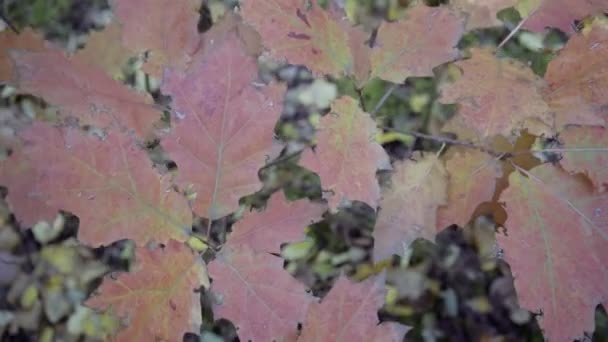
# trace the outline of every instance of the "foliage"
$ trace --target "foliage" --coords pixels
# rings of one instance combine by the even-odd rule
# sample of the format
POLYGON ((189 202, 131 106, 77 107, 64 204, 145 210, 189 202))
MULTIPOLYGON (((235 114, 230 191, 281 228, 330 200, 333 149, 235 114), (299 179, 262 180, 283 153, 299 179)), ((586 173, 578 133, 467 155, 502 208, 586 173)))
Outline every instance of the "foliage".
MULTIPOLYGON (((31 29, 1 32, 0 78, 9 97, 29 96, 58 112, 53 118, 35 113, 21 121, 18 110, 7 110, 5 124, 12 133, 1 139, 8 156, 0 165, 0 183, 9 189, 7 200, 21 221, 17 222, 4 207, 3 241, 9 254, 18 256, 21 272, 9 273, 1 288, 3 337, 30 335, 44 340, 55 334, 124 340, 215 339, 269 340, 403 340, 409 324, 411 339, 538 338, 538 326, 548 340, 569 341, 593 334, 595 307, 608 304, 606 166, 607 68, 608 25, 606 0, 582 1, 571 9, 561 1, 454 1, 450 3, 350 1, 248 0, 226 6, 194 0, 112 0, 109 4, 116 18, 103 31, 92 33, 84 47, 63 49, 31 29), (113 270, 113 248, 98 247, 129 238, 135 249, 135 266, 105 277, 96 293, 97 278, 113 270), (552 43, 546 25, 563 31, 567 44, 552 43), (59 210, 71 211, 51 225, 35 222, 52 218, 59 210), (67 218, 83 222, 77 240, 67 218), (499 29, 503 17, 523 20, 516 26, 510 19, 499 29), (15 318, 27 311, 30 321, 15 318)), ((46 27, 34 3, 23 13, 11 2, 2 12, 12 26, 46 27)), ((50 15, 61 18, 73 9, 63 0, 50 15)))

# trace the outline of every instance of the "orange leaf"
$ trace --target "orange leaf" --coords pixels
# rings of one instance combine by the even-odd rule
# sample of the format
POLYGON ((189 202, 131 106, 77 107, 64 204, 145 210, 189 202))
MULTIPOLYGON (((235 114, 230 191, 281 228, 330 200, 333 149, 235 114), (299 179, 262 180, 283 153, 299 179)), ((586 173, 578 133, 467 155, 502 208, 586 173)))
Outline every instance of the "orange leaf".
POLYGON ((587 34, 578 34, 572 37, 556 58, 549 63, 545 77, 549 85, 545 95, 545 99, 556 113, 556 120, 559 128, 568 124, 589 125, 605 125, 608 119, 608 105, 606 99, 608 95, 608 57, 608 24, 598 20, 594 22, 591 31, 587 34))
POLYGON ((0 182, 10 187, 9 201, 21 216, 31 221, 40 214, 35 210, 43 203, 51 208, 68 210, 80 218, 79 240, 92 245, 107 244, 124 238, 133 239, 139 246, 151 241, 163 242, 171 238, 186 239, 185 231, 191 227, 192 219, 186 200, 172 190, 170 180, 157 174, 153 168, 146 153, 142 150, 126 135, 110 131, 103 141, 96 137, 86 135, 78 130, 69 128, 57 128, 41 123, 35 123, 20 134, 24 142, 23 147, 9 159, 0 165, 0 182), (28 170, 25 174, 14 172, 14 165, 22 165, 28 170))
POLYGON ((538 318, 547 339, 551 341, 571 341, 577 338, 582 338, 584 333, 594 331, 594 308, 600 303, 608 305, 608 250, 606 246, 608 239, 608 195, 594 193, 585 182, 549 164, 545 164, 528 171, 513 172, 508 180, 510 185, 501 196, 507 211, 506 234, 497 237, 500 246, 504 248, 506 258, 512 269, 515 280, 515 285, 521 305, 529 310, 543 313, 538 318))
POLYGON ((275 125, 281 113, 284 87, 276 85, 258 87, 254 85, 257 78, 256 60, 248 55, 235 32, 231 31, 219 38, 211 34, 206 49, 193 57, 196 62, 192 64, 184 71, 167 69, 161 86, 164 93, 172 96, 173 104, 177 118, 170 133, 162 139, 162 144, 178 167, 178 182, 186 188, 190 183, 197 194, 194 204, 195 211, 211 219, 217 219, 237 209, 239 199, 260 189, 257 173, 273 152, 273 135, 275 125))
POLYGON ((447 175, 444 167, 436 156, 430 155, 423 158, 417 155, 418 161, 408 161, 397 163, 391 180, 392 186, 384 192, 380 205, 376 226, 373 233, 374 239, 374 260, 379 261, 394 254, 401 255, 411 242, 420 237, 430 239, 434 238, 436 231, 437 208, 442 205, 447 205, 447 175))
POLYGON ((353 283, 342 275, 336 282, 331 290, 321 303, 314 303, 310 305, 303 327, 302 334, 298 340, 299 342, 318 341, 347 342, 354 341, 393 342, 402 341, 407 328, 397 323, 388 323, 378 324, 378 310, 384 303, 384 282, 382 277, 372 278, 360 283, 353 283))
POLYGON ((223 302, 214 307, 215 318, 228 318, 236 325, 240 339, 246 341, 285 341, 294 340, 297 333, 298 322, 302 322, 309 305, 314 299, 299 282, 283 269, 283 260, 265 252, 257 253, 245 245, 224 247, 216 259, 209 264, 209 273, 213 279, 211 290, 222 298, 223 302))
POLYGON ((331 108, 331 112, 322 118, 317 137, 317 144, 314 152, 310 150, 305 151, 302 157, 301 164, 320 175, 323 188, 332 192, 328 199, 331 210, 338 208, 343 200, 356 200, 365 202, 375 208, 380 196, 380 189, 376 177, 376 172, 380 169, 390 169, 388 156, 381 146, 375 141, 377 130, 374 120, 366 113, 361 110, 356 100, 345 96, 334 101, 331 108))
POLYGON ((459 109, 455 120, 461 119, 465 123, 475 129, 481 137, 486 138, 498 135, 510 136, 514 133, 526 128, 532 133, 539 135, 551 130, 553 126, 553 120, 550 110, 541 95, 544 85, 543 80, 538 77, 526 66, 514 60, 506 59, 497 59, 491 51, 486 49, 472 49, 472 58, 454 63, 463 71, 461 76, 456 82, 444 84, 440 89, 441 93, 440 102, 445 103, 459 103, 459 109))
POLYGON ((196 291, 202 286, 209 287, 209 281, 204 264, 200 257, 183 244, 171 239, 166 245, 152 250, 146 247, 136 248, 136 268, 128 273, 120 273, 115 280, 109 277, 105 278, 97 293, 87 301, 87 305, 96 308, 110 309, 124 320, 126 327, 118 332, 116 341, 181 341, 184 333, 199 331, 201 322, 200 293, 196 291))

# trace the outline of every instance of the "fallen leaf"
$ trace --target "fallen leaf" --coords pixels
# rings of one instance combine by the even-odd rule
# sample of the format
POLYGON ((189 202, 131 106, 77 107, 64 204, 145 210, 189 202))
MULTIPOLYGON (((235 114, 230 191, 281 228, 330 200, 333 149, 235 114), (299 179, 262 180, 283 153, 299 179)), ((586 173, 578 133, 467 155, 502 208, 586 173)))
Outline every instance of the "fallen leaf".
POLYGON ((0 33, 0 46, 2 46, 2 52, 0 52, 0 83, 8 83, 13 80, 14 76, 13 66, 14 66, 9 53, 12 50, 25 50, 35 52, 45 51, 47 47, 43 36, 30 29, 25 29, 19 35, 10 30, 5 30, 0 33))
POLYGON ((402 255, 411 242, 420 237, 429 239, 433 239, 437 230, 437 208, 447 204, 447 174, 445 168, 435 155, 429 155, 423 157, 416 155, 413 160, 397 163, 394 168, 394 172, 391 179, 391 186, 384 191, 376 224, 373 234, 374 238, 374 246, 373 257, 376 262, 387 258, 394 254, 402 255))
POLYGON ((456 0, 451 2, 453 6, 459 9, 464 13, 468 14, 466 29, 468 31, 476 29, 489 27, 502 26, 503 24, 497 17, 497 15, 500 11, 515 6, 518 0, 456 0))
POLYGON ((562 154, 563 158, 560 162, 565 169, 573 173, 585 173, 592 181, 598 191, 603 191, 608 183, 608 134, 605 128, 597 127, 579 127, 571 126, 560 132, 559 138, 564 144, 562 154))
POLYGON ((522 28, 536 32, 544 32, 546 28, 556 28, 562 31, 570 34, 575 32, 575 21, 584 19, 587 15, 600 14, 604 11, 608 10, 608 1, 604 0, 585 0, 581 1, 559 0, 520 0, 516 7, 524 18, 529 15, 528 19, 524 24, 522 28))
POLYGON ((321 179, 323 189, 332 192, 328 197, 329 205, 332 210, 336 210, 343 200, 356 200, 364 202, 375 208, 380 197, 380 190, 376 176, 376 172, 380 169, 389 169, 390 165, 388 156, 380 144, 376 142, 377 129, 374 120, 360 108, 356 100, 346 96, 333 101, 330 113, 321 119, 315 150, 306 150, 302 156, 301 165, 317 173, 321 179))

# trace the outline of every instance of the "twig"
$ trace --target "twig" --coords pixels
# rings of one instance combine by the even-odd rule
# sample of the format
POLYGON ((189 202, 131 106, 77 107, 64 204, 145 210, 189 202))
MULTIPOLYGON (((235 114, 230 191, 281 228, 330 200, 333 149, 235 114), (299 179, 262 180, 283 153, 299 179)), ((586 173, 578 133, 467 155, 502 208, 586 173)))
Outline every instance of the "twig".
POLYGON ((511 153, 502 152, 498 152, 488 148, 481 146, 475 144, 469 141, 465 141, 453 139, 447 137, 430 135, 414 131, 402 131, 389 127, 381 127, 386 130, 404 134, 411 135, 417 138, 429 140, 434 141, 439 143, 462 146, 468 148, 477 150, 488 154, 500 160, 508 159, 512 157, 511 153))
POLYGON ((376 114, 379 110, 384 104, 390 96, 396 89, 399 85, 398 84, 394 84, 389 88, 388 88, 384 94, 378 102, 370 113, 372 117, 376 115, 376 114))
POLYGON ((528 15, 521 20, 517 25, 501 42, 497 47, 497 49, 499 49, 503 47, 521 28, 525 23, 538 9, 542 5, 538 5, 540 6, 529 12, 528 15))
POLYGON ((6 17, 3 9, 0 9, 0 18, 14 33, 18 34, 20 33, 16 26, 6 17))

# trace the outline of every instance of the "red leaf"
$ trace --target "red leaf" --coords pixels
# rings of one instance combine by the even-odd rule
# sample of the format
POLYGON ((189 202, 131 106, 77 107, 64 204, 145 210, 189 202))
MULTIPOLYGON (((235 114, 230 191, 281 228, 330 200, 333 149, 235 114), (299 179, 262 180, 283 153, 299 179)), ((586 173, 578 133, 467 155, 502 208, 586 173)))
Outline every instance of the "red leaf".
POLYGON ((563 158, 560 162, 567 171, 584 173, 591 179, 598 191, 603 191, 608 183, 608 134, 605 128, 597 127, 578 127, 570 126, 560 133, 559 138, 564 144, 563 158))
POLYGON ((284 87, 275 85, 258 88, 254 85, 257 75, 256 59, 248 56, 236 33, 232 32, 221 38, 210 39, 205 50, 193 57, 195 61, 184 73, 171 68, 166 71, 162 86, 163 92, 172 96, 174 108, 178 117, 170 134, 162 139, 162 144, 178 166, 178 182, 185 187, 192 183, 197 195, 194 204, 195 211, 211 219, 217 219, 237 209, 239 199, 258 190, 261 186, 256 173, 272 155, 273 145, 272 138, 275 125, 281 112, 284 87))
POLYGON ((605 70, 608 70, 608 59, 604 57, 608 54, 608 25, 598 20, 593 23, 591 31, 586 34, 578 34, 572 37, 556 58, 549 63, 545 77, 550 87, 545 93, 545 99, 556 113, 556 120, 559 128, 569 124, 586 125, 605 125, 608 119, 608 106, 606 100, 608 93, 608 79, 605 75, 605 70))
POLYGON ((149 249, 145 247, 136 248, 136 268, 128 273, 119 274, 116 280, 106 277, 97 294, 87 301, 87 305, 95 308, 110 309, 125 321, 126 327, 117 334, 116 341, 181 341, 185 332, 199 331, 201 322, 200 293, 194 291, 203 286, 208 287, 209 283, 204 264, 200 257, 183 244, 171 239, 164 248, 149 249))
POLYGON ((472 58, 453 63, 462 70, 462 74, 457 81, 442 86, 440 102, 445 103, 458 103, 459 107, 457 115, 451 121, 462 119, 464 123, 477 131, 480 137, 485 138, 497 135, 512 136, 513 132, 518 132, 525 128, 532 133, 540 135, 551 131, 553 126, 553 118, 548 106, 544 101, 541 93, 544 88, 544 82, 527 67, 514 60, 506 59, 499 59, 490 51, 486 49, 472 49, 472 58))
POLYGON ((392 254, 403 255, 404 250, 417 238, 421 237, 433 240, 436 232, 436 227, 437 210, 439 206, 447 204, 447 176, 445 168, 436 156, 429 155, 423 158, 415 155, 418 161, 407 161, 396 164, 391 180, 392 186, 384 192, 380 205, 376 226, 373 233, 374 239, 374 260, 379 261, 391 256, 392 254))
POLYGON ((247 213, 244 218, 234 224, 231 234, 228 241, 228 245, 246 245, 250 247, 255 251, 280 253, 281 243, 298 241, 303 238, 304 228, 309 224, 320 220, 322 215, 325 210, 325 206, 323 205, 302 200, 294 202, 288 202, 282 192, 274 195, 268 202, 265 209, 260 212, 247 213))
POLYGON ((583 337, 583 333, 593 331, 595 307, 601 303, 608 305, 608 250, 606 246, 608 239, 608 195, 593 193, 586 182, 546 163, 529 171, 514 172, 509 179, 509 187, 502 195, 508 215, 506 223, 507 236, 499 235, 498 242, 504 248, 506 258, 513 270, 515 285, 521 305, 532 311, 542 310, 542 314, 538 319, 547 339, 551 341, 569 341, 583 337))
POLYGON ((245 245, 238 246, 225 246, 216 259, 209 264, 209 272, 213 280, 211 290, 223 299, 222 303, 214 307, 215 318, 223 317, 231 320, 237 327, 240 340, 265 341, 281 341, 294 340, 297 333, 298 322, 302 322, 307 309, 314 298, 306 292, 305 287, 283 269, 283 260, 266 253, 257 253, 245 245))
POLYGON ((0 46, 2 46, 2 52, 0 52, 0 83, 7 83, 13 79, 13 63, 10 58, 9 52, 12 50, 22 50, 35 51, 37 52, 46 50, 46 45, 43 37, 30 29, 27 29, 19 34, 16 34, 10 30, 6 30, 0 33, 0 46))
POLYGON ((331 209, 336 209, 343 200, 356 200, 365 202, 376 208, 380 195, 380 191, 376 176, 376 172, 380 169, 390 169, 388 156, 381 146, 375 140, 377 132, 376 124, 370 116, 362 111, 356 100, 345 96, 334 101, 331 108, 331 112, 321 119, 315 151, 307 150, 302 156, 302 165, 315 172, 320 176, 323 188, 333 192, 328 199, 331 209))
POLYGON ((25 146, 0 166, 0 181, 10 189, 9 200, 18 213, 31 222, 40 214, 35 210, 43 203, 50 208, 70 210, 81 219, 79 239, 88 244, 95 245, 106 244, 124 238, 132 239, 140 246, 152 240, 162 242, 171 238, 184 239, 186 229, 190 229, 192 217, 186 200, 172 190, 170 180, 157 174, 145 152, 135 145, 132 139, 122 134, 110 131, 104 141, 71 128, 54 128, 42 123, 36 123, 21 133, 25 146), (23 165, 30 170, 24 174, 13 172, 14 165, 23 165))
POLYGON ((582 1, 560 0, 546 0, 542 1, 535 1, 539 3, 538 9, 530 15, 529 19, 524 23, 523 28, 537 32, 544 32, 545 28, 557 28, 566 33, 574 33, 575 20, 580 20, 589 15, 596 14, 600 14, 604 11, 608 10, 608 1, 604 0, 586 0, 582 1))
POLYGON ((162 66, 169 66, 175 69, 184 69, 190 61, 193 54, 201 47, 202 41, 197 30, 197 24, 199 17, 200 0, 184 0, 180 1, 164 0, 112 0, 111 4, 115 14, 121 23, 123 32, 122 37, 124 45, 140 53, 148 52, 149 56, 144 67, 145 71, 157 77, 162 76, 162 66))
POLYGON ((407 77, 418 76, 433 76, 432 69, 438 65, 456 59, 459 55, 459 51, 455 47, 464 32, 464 18, 457 12, 445 6, 437 7, 429 7, 420 2, 420 4, 407 11, 406 18, 394 23, 383 23, 378 30, 377 42, 371 52, 371 61, 372 77, 376 76, 394 83, 402 83, 407 77))
POLYGON ((500 11, 514 6, 517 2, 517 0, 455 0, 449 3, 468 15, 466 29, 468 31, 480 28, 484 28, 498 26, 502 26, 503 24, 497 17, 497 15, 500 11))
POLYGON ((384 282, 382 277, 369 279, 360 283, 353 283, 342 275, 321 303, 314 303, 310 305, 299 341, 330 341, 334 342, 367 341, 381 342, 402 341, 407 328, 396 323, 384 323, 379 325, 377 312, 384 303, 384 282))
POLYGON ((148 95, 139 93, 112 79, 100 69, 75 59, 69 59, 59 51, 33 52, 20 51, 12 53, 12 58, 16 66, 16 70, 18 75, 17 84, 20 90, 40 97, 61 109, 63 115, 77 118, 81 123, 101 128, 117 126, 123 129, 134 130, 140 138, 147 136, 151 131, 153 124, 160 119, 160 113, 152 107, 152 98, 148 95))

